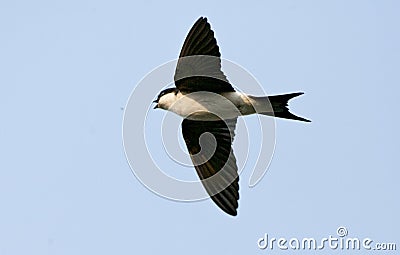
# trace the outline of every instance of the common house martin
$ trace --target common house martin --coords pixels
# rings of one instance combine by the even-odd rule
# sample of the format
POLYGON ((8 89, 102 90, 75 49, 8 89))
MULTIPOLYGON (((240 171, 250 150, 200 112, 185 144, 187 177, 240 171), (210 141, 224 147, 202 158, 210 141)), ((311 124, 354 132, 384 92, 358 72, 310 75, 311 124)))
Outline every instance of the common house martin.
POLYGON ((195 23, 187 35, 180 53, 174 77, 175 87, 166 89, 160 92, 156 100, 154 109, 158 108, 170 111, 183 117, 182 126, 182 134, 195 169, 206 191, 217 206, 230 215, 236 216, 237 212, 239 196, 239 178, 236 160, 232 149, 232 145, 236 123, 239 116, 247 115, 256 113, 275 117, 307 122, 311 121, 293 114, 288 110, 288 100, 303 94, 302 92, 270 96, 264 96, 258 97, 249 95, 236 91, 232 86, 221 69, 221 55, 213 32, 210 25, 205 17, 200 17, 195 23))

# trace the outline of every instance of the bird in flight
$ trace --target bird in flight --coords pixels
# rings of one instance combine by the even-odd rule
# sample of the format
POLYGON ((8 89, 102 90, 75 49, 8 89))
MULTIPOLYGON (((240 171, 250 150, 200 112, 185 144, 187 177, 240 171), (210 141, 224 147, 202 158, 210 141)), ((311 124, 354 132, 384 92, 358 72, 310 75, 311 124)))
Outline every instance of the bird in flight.
POLYGON ((200 17, 195 23, 189 32, 185 40, 178 59, 174 77, 175 87, 166 89, 160 92, 157 99, 152 103, 156 103, 154 109, 158 108, 173 112, 183 117, 182 126, 182 134, 195 169, 206 191, 217 206, 229 215, 236 216, 237 212, 239 196, 239 178, 236 160, 233 152, 232 145, 237 118, 241 116, 256 113, 281 118, 310 122, 310 120, 297 116, 289 112, 288 105, 289 100, 302 94, 301 92, 270 96, 256 97, 236 91, 229 82, 221 69, 221 55, 213 32, 210 25, 205 17, 200 17))

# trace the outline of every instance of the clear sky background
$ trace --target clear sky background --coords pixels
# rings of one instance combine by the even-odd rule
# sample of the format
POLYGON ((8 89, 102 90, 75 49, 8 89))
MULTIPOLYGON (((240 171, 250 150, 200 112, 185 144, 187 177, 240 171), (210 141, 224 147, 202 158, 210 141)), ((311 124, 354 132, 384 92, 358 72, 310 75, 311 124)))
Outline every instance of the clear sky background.
MULTIPOLYGON (((0 254, 277 254, 279 250, 259 250, 256 241, 266 233, 271 237, 299 238, 336 236, 336 227, 347 226, 349 237, 370 238, 378 242, 395 242, 400 250, 399 162, 400 140, 398 114, 400 55, 400 1, 370 1, 199 1, 195 2, 157 1, 71 1, 1 1, 0 9, 0 254), (133 175, 127 163, 122 144, 122 111, 132 90, 147 73, 159 65, 177 57, 187 32, 199 16, 207 16, 215 32, 223 57, 234 61, 249 70, 270 94, 304 91, 305 95, 292 102, 291 107, 300 115, 312 119, 311 124, 277 120, 276 151, 267 174, 255 188, 247 188, 249 173, 245 168, 241 180, 239 215, 235 218, 225 215, 209 200, 193 203, 176 202, 159 197, 145 188, 133 175)), ((160 130, 162 114, 154 111, 154 130, 160 130)), ((165 164, 178 172, 188 170, 166 160, 165 164)), ((331 254, 340 252, 327 249, 315 254, 331 254)), ((286 254, 300 254, 305 251, 290 251, 286 254)))

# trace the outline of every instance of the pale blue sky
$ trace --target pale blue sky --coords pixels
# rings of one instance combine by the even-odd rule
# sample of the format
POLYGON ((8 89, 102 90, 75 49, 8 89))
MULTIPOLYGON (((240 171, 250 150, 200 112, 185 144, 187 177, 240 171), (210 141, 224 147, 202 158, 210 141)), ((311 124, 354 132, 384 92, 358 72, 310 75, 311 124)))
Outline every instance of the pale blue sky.
MULTIPOLYGON (((369 237, 380 242, 396 242, 399 250, 400 207, 398 201, 400 175, 397 160, 400 143, 398 113, 400 54, 399 17, 400 5, 399 1, 292 1, 202 1, 194 3, 171 1, 160 3, 153 1, 6 1, 0 2, 0 155, 0 255, 18 254, 277 254, 280 250, 258 250, 256 241, 266 233, 274 237, 310 237, 321 238, 334 235, 337 227, 346 226, 351 237, 369 237), (215 32, 223 57, 236 62, 251 72, 270 94, 300 91, 307 93, 291 104, 296 113, 314 120, 311 124, 277 120, 276 152, 267 174, 255 188, 247 188, 249 171, 244 170, 241 182, 239 215, 235 218, 225 215, 210 200, 194 203, 173 202, 160 197, 147 190, 133 175, 126 161, 122 144, 122 110, 133 88, 153 68, 177 57, 187 32, 199 16, 207 16, 215 32)), ((154 112, 154 125, 158 131, 162 116, 161 112, 154 112)), ((188 170, 166 160, 165 165, 179 172, 188 170)), ((305 251, 286 251, 287 254, 300 254, 305 251)), ((317 254, 333 254, 328 249, 317 254)))

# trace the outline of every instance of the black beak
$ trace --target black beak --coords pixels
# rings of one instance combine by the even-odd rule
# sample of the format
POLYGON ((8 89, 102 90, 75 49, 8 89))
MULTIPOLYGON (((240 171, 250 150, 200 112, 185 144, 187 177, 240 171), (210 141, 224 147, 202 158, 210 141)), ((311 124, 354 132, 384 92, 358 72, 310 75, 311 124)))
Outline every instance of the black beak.
POLYGON ((158 100, 157 99, 153 101, 153 103, 157 103, 156 104, 153 109, 157 109, 158 107, 158 100))
POLYGON ((153 109, 157 109, 158 108, 158 104, 156 104, 153 109))

